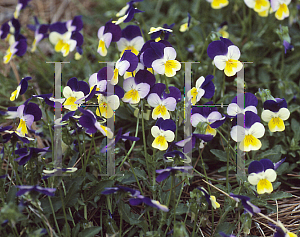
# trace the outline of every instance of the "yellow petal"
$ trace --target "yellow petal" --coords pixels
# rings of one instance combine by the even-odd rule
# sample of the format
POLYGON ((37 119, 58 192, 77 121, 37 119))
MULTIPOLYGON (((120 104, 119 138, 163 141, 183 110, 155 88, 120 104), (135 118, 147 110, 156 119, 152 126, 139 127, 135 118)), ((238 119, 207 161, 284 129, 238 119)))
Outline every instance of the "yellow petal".
POLYGON ((269 1, 267 0, 256 0, 255 2, 254 11, 258 12, 262 12, 263 11, 269 9, 270 5, 269 1))
POLYGON ((17 132, 21 134, 21 136, 25 136, 25 134, 28 134, 27 125, 26 127, 26 122, 22 119, 20 119, 20 122, 18 127, 17 128, 17 132))
POLYGON ((214 9, 219 9, 228 5, 229 1, 228 3, 228 0, 213 0, 211 4, 211 7, 214 9))
POLYGON ((176 73, 176 71, 180 70, 181 66, 181 64, 176 60, 168 60, 165 64, 165 75, 168 77, 173 77, 176 73))
POLYGON ((64 45, 64 44, 63 40, 60 39, 55 46, 55 50, 56 52, 60 52, 62 49, 64 45))
POLYGON ((164 136, 159 136, 157 137, 156 137, 152 144, 152 147, 155 148, 159 149, 160 150, 166 150, 168 148, 168 144, 164 136))
POLYGON ((225 75, 230 76, 232 76, 236 74, 237 70, 237 69, 239 66, 240 62, 238 60, 230 59, 227 62, 226 60, 226 65, 224 71, 225 75))
POLYGON ((276 11, 275 16, 278 20, 282 20, 287 17, 289 16, 289 10, 286 4, 284 3, 282 4, 280 4, 279 9, 276 11))
POLYGON ((140 97, 137 90, 133 89, 129 90, 131 91, 126 92, 123 99, 126 101, 124 102, 129 102, 129 100, 131 104, 135 104, 139 102, 140 101, 140 97))
POLYGON ((271 193, 273 191, 273 187, 271 182, 266 179, 263 179, 259 181, 257 185, 257 192, 258 194, 271 193))
POLYGON ((211 125, 207 125, 205 132, 205 134, 210 134, 214 136, 215 136, 217 132, 215 132, 217 131, 209 126, 211 125))
POLYGON ((16 97, 18 90, 15 90, 15 91, 11 93, 10 101, 14 101, 16 98, 16 97))
POLYGON ((246 151, 247 152, 251 150, 258 150, 260 149, 262 144, 261 144, 260 140, 259 140, 252 135, 246 135, 245 137, 240 144, 239 148, 243 151, 246 151))
POLYGON ((78 104, 75 104, 76 98, 74 97, 70 97, 63 103, 65 104, 63 104, 65 108, 70 110, 73 111, 77 110, 79 106, 78 104))
POLYGON ((153 119, 157 119, 158 117, 162 117, 164 119, 169 119, 170 117, 170 115, 168 111, 164 105, 157 105, 159 106, 155 107, 152 113, 152 117, 153 119))
POLYGON ((102 40, 99 41, 98 49, 98 53, 99 51, 101 56, 106 56, 107 54, 107 50, 105 46, 105 42, 102 40))

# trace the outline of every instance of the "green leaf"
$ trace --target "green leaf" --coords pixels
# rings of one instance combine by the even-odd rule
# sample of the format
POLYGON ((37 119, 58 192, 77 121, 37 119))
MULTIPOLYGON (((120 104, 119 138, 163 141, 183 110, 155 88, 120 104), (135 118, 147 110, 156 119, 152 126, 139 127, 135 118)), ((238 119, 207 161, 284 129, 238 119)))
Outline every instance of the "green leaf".
POLYGON ((214 149, 212 149, 210 150, 212 154, 213 154, 221 161, 227 162, 227 157, 225 152, 220 150, 214 149))
POLYGON ((291 122, 291 126, 292 130, 294 133, 294 139, 296 143, 300 140, 300 125, 298 121, 296 119, 292 118, 291 122))
POLYGON ((86 229, 85 229, 81 232, 79 233, 78 237, 94 237, 97 233, 98 235, 99 231, 103 228, 101 227, 97 226, 99 227, 90 227, 86 229))
POLYGON ((125 221, 131 225, 135 225, 141 223, 142 221, 143 220, 138 220, 139 215, 132 213, 131 214, 130 207, 128 204, 124 204, 124 202, 120 202, 119 205, 119 212, 122 217, 125 221))
POLYGON ((278 191, 273 193, 272 193, 268 196, 265 198, 268 200, 276 200, 280 199, 289 198, 293 196, 291 195, 293 194, 282 191, 278 191))
POLYGON ((176 209, 176 213, 174 214, 178 215, 185 214, 188 212, 188 207, 187 205, 183 203, 179 203, 176 209))
POLYGON ((225 232, 224 233, 229 235, 229 234, 233 233, 232 232, 235 228, 235 224, 227 222, 226 222, 219 224, 217 227, 215 233, 217 234, 214 236, 218 237, 222 237, 221 236, 220 234, 217 233, 221 232, 225 232))

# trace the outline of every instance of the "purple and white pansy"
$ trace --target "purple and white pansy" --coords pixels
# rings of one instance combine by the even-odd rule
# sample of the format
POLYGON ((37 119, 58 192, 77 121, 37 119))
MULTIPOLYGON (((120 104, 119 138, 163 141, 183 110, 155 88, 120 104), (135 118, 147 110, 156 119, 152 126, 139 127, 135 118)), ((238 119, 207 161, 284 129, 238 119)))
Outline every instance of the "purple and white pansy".
POLYGON ((66 99, 66 100, 63 104, 64 108, 73 111, 77 110, 80 105, 81 104, 74 103, 78 100, 81 99, 85 96, 89 94, 90 90, 89 86, 86 82, 82 81, 78 81, 77 78, 73 77, 67 82, 67 86, 64 88, 63 93, 63 94, 66 99))
POLYGON ((113 85, 116 85, 118 82, 118 77, 119 75, 122 76, 124 75, 126 71, 129 72, 133 72, 137 68, 138 62, 139 61, 137 56, 130 50, 125 50, 122 56, 116 63, 114 71, 114 75, 111 81, 112 86, 113 85))
POLYGON ((215 128, 217 128, 222 125, 225 121, 227 117, 222 117, 221 113, 218 112, 216 107, 212 107, 209 105, 212 105, 212 101, 205 103, 203 106, 199 107, 192 107, 192 110, 191 123, 193 127, 197 127, 199 123, 203 124, 203 128, 205 128, 204 134, 210 134, 214 136, 215 136, 217 132, 216 132, 215 128))
POLYGON ((136 2, 140 2, 144 0, 132 0, 129 2, 127 2, 126 6, 121 9, 116 15, 116 16, 120 18, 114 23, 117 25, 123 22, 126 23, 126 22, 130 22, 133 18, 135 13, 138 13, 143 12, 134 7, 134 5, 132 5, 136 2))
POLYGON ((245 115, 240 114, 236 116, 243 116, 244 118, 244 127, 239 125, 236 125, 232 127, 231 132, 230 134, 232 139, 237 142, 240 142, 239 148, 240 150, 248 152, 252 150, 258 150, 260 149, 262 144, 258 138, 260 138, 264 136, 265 130, 264 126, 260 122, 260 118, 258 115, 251 111, 247 111, 246 110, 245 115))
POLYGON ((51 33, 49 35, 49 39, 51 43, 56 47, 54 48, 56 52, 61 52, 63 55, 65 57, 77 47, 81 46, 83 43, 83 37, 81 33, 79 32, 83 27, 83 23, 81 17, 82 16, 75 16, 73 20, 70 20, 66 22, 57 22, 53 24, 51 24, 49 28, 51 33))
POLYGON ((20 11, 26 7, 31 0, 18 0, 18 3, 15 10, 14 14, 14 18, 17 19, 19 17, 20 11))
POLYGON ((15 41, 15 37, 16 39, 20 32, 20 28, 21 26, 19 20, 12 18, 12 19, 8 21, 3 24, 2 25, 0 31, 0 38, 5 40, 9 42, 9 45, 12 45, 15 41))
POLYGON ((145 50, 141 56, 142 58, 141 62, 142 61, 147 68, 153 68, 153 70, 159 74, 164 75, 168 77, 172 77, 177 74, 175 73, 181 69, 181 64, 176 59, 175 61, 176 56, 176 52, 174 48, 170 45, 170 43, 164 40, 162 40, 158 42, 151 42, 146 46, 148 46, 145 50))
POLYGON ((159 182, 163 181, 164 180, 170 176, 170 174, 174 174, 180 172, 178 171, 185 172, 189 172, 187 171, 193 168, 192 166, 180 166, 178 167, 168 167, 164 169, 156 170, 156 173, 160 174, 156 177, 156 181, 159 182))
POLYGON ((236 200, 238 203, 240 200, 246 212, 248 212, 251 216, 255 213, 259 213, 261 212, 260 208, 256 206, 250 202, 250 198, 246 196, 238 195, 236 195, 232 193, 230 193, 230 196, 236 200))
POLYGON ((111 139, 113 138, 113 134, 110 128, 106 127, 102 125, 98 122, 96 117, 93 112, 89 110, 85 110, 79 107, 79 111, 84 114, 79 118, 79 123, 82 127, 86 128, 86 133, 90 135, 95 133, 98 131, 100 131, 103 135, 109 137, 107 138, 111 139))
POLYGON ((40 24, 37 18, 38 17, 34 17, 35 25, 27 25, 27 27, 31 30, 35 32, 34 39, 33 43, 32 44, 31 52, 34 52, 36 49, 37 44, 43 39, 48 37, 49 35, 48 33, 49 25, 45 24, 40 24))
POLYGON ((168 119, 164 120, 163 118, 159 118, 156 123, 156 125, 151 128, 151 133, 154 138, 155 138, 152 144, 152 147, 161 150, 166 150, 168 147, 168 142, 172 142, 174 140, 175 136, 174 132, 176 131, 176 125, 174 121, 170 119, 168 119))
POLYGON ((212 81, 212 80, 214 77, 213 75, 209 75, 204 78, 203 76, 199 77, 196 82, 196 86, 189 90, 187 94, 188 100, 191 100, 192 105, 195 105, 202 97, 205 98, 212 98, 215 92, 215 87, 212 81))
POLYGON ((130 50, 136 55, 138 55, 144 44, 144 40, 142 36, 141 31, 139 27, 134 25, 128 25, 127 27, 122 30, 122 36, 118 42, 117 43, 118 50, 121 52, 121 56, 123 54, 125 50, 130 50))
POLYGON ((122 97, 123 102, 126 102, 132 104, 138 104, 141 98, 145 98, 148 94, 150 90, 150 88, 154 85, 155 81, 155 78, 153 74, 147 70, 143 69, 145 70, 139 70, 134 77, 127 78, 123 83, 123 88, 126 92, 123 98, 122 97))
POLYGON ((50 152, 49 149, 49 147, 43 148, 39 148, 29 147, 27 150, 27 147, 22 147, 24 148, 17 149, 15 152, 19 157, 14 160, 19 162, 18 163, 19 165, 23 165, 27 163, 31 158, 33 158, 44 155, 46 152, 50 152))
POLYGON ((255 95, 247 92, 248 93, 242 93, 236 96, 228 106, 227 109, 227 114, 231 117, 233 117, 241 113, 241 114, 245 114, 246 111, 251 111, 257 114, 257 110, 256 108, 258 101, 255 95), (239 101, 242 101, 242 103, 237 102, 239 101))
MULTIPOLYGON (((275 170, 275 166, 271 160, 267 159, 263 159, 259 161, 252 161, 249 166, 248 168, 248 172, 249 174, 248 179, 249 183, 253 185, 257 185, 257 192, 258 194, 271 193, 273 190, 272 182, 276 181, 277 174, 275 170)), ((278 168, 278 164, 276 168, 278 168)))
POLYGON ((287 103, 285 99, 277 98, 276 97, 274 102, 274 100, 266 100, 263 105, 264 109, 261 115, 262 120, 266 122, 268 122, 268 126, 271 132, 282 131, 286 130, 285 129, 284 121, 288 119, 290 115, 290 111, 287 108, 287 103))
POLYGON ((111 43, 112 42, 116 42, 120 40, 122 32, 120 27, 117 25, 111 22, 107 22, 105 25, 105 26, 100 27, 98 31, 98 36, 99 42, 97 52, 102 56, 106 56, 107 54, 107 50, 111 43))
POLYGON ((156 120, 158 118, 169 119, 170 115, 169 111, 174 111, 176 107, 177 101, 178 103, 181 99, 181 94, 179 89, 175 87, 169 87, 169 89, 170 93, 168 95, 165 91, 166 87, 165 84, 161 83, 157 83, 152 87, 147 99, 148 104, 152 107, 154 108, 152 112, 152 118, 156 120))
POLYGON ((17 128, 16 132, 19 136, 24 137, 28 134, 28 130, 31 126, 34 121, 38 121, 42 118, 42 113, 38 105, 34 103, 28 103, 31 98, 18 107, 9 107, 7 112, 5 113, 9 116, 6 118, 11 119, 16 118, 20 118, 20 122, 17 128))
POLYGON ((44 194, 44 195, 53 196, 55 195, 56 188, 44 188, 37 185, 33 186, 25 185, 21 185, 23 186, 15 186, 20 189, 16 194, 16 196, 20 196, 26 194, 26 193, 34 191, 44 194))
POLYGON ((213 60, 216 67, 220 70, 224 70, 225 75, 228 76, 233 76, 239 71, 242 69, 243 65, 239 60, 240 56, 240 51, 238 47, 234 45, 231 41, 225 38, 221 37, 220 36, 220 40, 214 41, 210 43, 207 49, 207 53, 209 57, 213 60))
POLYGON ((11 93, 10 100, 11 101, 13 101, 19 97, 17 96, 24 94, 26 91, 28 87, 28 81, 32 79, 32 77, 27 77, 23 78, 17 87, 15 91, 11 93))
POLYGON ((19 34, 16 38, 13 38, 12 42, 7 50, 5 55, 3 58, 3 60, 4 64, 8 64, 15 54, 16 55, 20 57, 22 56, 26 53, 27 47, 27 40, 23 35, 19 34))

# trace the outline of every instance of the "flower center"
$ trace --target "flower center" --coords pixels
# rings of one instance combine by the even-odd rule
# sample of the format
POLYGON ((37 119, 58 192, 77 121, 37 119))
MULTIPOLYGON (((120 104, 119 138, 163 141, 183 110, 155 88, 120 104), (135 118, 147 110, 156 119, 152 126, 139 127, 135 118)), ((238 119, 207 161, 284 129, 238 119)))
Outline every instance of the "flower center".
POLYGON ((18 128, 17 127, 17 132, 19 132, 22 136, 26 136, 24 135, 29 133, 28 132, 25 120, 21 119, 20 118, 20 122, 18 128))

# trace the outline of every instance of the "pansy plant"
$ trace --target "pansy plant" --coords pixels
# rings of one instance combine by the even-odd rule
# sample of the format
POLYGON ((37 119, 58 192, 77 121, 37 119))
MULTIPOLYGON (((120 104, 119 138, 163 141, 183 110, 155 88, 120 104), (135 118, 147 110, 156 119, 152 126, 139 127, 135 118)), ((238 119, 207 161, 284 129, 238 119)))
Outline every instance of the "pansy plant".
POLYGON ((163 120, 165 119, 159 118, 156 123, 156 125, 151 128, 151 133, 154 138, 155 138, 153 142, 152 143, 152 147, 158 149, 162 151, 167 149, 168 147, 168 142, 172 142, 174 140, 175 136, 174 131, 175 133, 176 127, 175 123, 173 120, 169 119, 163 120))
POLYGON ((81 19, 81 16, 75 16, 73 20, 70 20, 66 22, 57 22, 53 24, 49 27, 51 33, 49 35, 49 39, 51 43, 56 47, 54 48, 56 52, 61 52, 63 55, 65 57, 77 47, 75 46, 81 46, 83 43, 83 37, 81 33, 79 32, 83 27, 83 23, 81 19))
POLYGON ((259 161, 252 161, 249 166, 248 168, 248 172, 249 174, 248 179, 249 183, 253 185, 257 185, 257 192, 258 194, 271 193, 273 190, 272 181, 273 183, 276 179, 277 175, 275 169, 275 167, 272 161, 268 159, 263 159, 259 161))
POLYGON ((167 46, 160 41, 158 42, 149 43, 152 49, 147 49, 144 54, 143 58, 145 66, 153 68, 153 70, 159 74, 164 75, 168 77, 172 77, 176 75, 176 72, 180 70, 181 66, 180 62, 176 60, 176 52, 174 48, 170 46, 167 46))
POLYGON ((231 41, 225 38, 221 37, 220 36, 220 40, 214 41, 210 43, 207 49, 208 56, 212 59, 213 59, 215 66, 220 70, 224 70, 225 75, 228 76, 233 76, 239 71, 242 69, 243 65, 239 60, 240 56, 240 51, 238 47, 234 45, 231 41))
POLYGON ((194 105, 198 102, 199 102, 202 97, 205 98, 209 98, 213 97, 215 91, 215 87, 212 81, 212 80, 214 77, 213 75, 209 75, 204 78, 203 76, 202 76, 197 79, 195 87, 188 91, 187 96, 188 100, 191 100, 192 105, 194 105))
POLYGON ((11 101, 13 101, 19 97, 17 96, 24 94, 26 91, 28 87, 28 81, 32 79, 31 77, 27 77, 23 78, 17 87, 15 91, 11 93, 10 100, 11 101))
POLYGON ((260 123, 260 119, 259 116, 251 111, 247 111, 244 115, 240 114, 237 116, 243 116, 245 122, 244 127, 237 125, 233 126, 230 133, 232 139, 237 142, 240 142, 239 148, 240 150, 248 152, 252 150, 258 150, 260 149, 262 144, 258 138, 260 138, 264 136, 265 130, 264 126, 260 123))
POLYGON ((154 85, 155 81, 155 78, 153 74, 147 70, 144 69, 137 72, 137 74, 133 77, 127 78, 123 83, 123 88, 126 92, 123 98, 122 97, 123 102, 126 102, 131 104, 135 104, 139 103, 140 99, 145 98, 148 94, 150 90, 150 88, 154 85))
POLYGON ((121 28, 117 25, 111 22, 107 22, 105 25, 105 26, 100 27, 98 31, 98 36, 99 42, 97 52, 102 56, 106 56, 107 54, 107 50, 111 43, 112 42, 118 42, 121 37, 122 31, 121 33, 121 28))
POLYGON ((166 94, 164 90, 166 88, 165 84, 161 83, 157 83, 152 87, 147 99, 149 105, 154 108, 152 112, 152 118, 156 120, 156 119, 161 117, 164 119, 169 119, 170 115, 169 111, 174 111, 176 107, 176 103, 180 101, 181 99, 181 94, 179 89, 175 87, 169 87, 170 94, 166 94))
POLYGON ((273 11, 276 11, 275 16, 278 20, 282 20, 288 17, 289 17, 289 12, 288 5, 290 4, 291 0, 271 0, 271 7, 273 11))
POLYGON ((121 52, 121 56, 123 54, 125 50, 130 50, 136 55, 138 55, 144 44, 144 40, 142 36, 141 31, 139 27, 134 25, 130 25, 128 26, 122 30, 122 35, 120 39, 117 43, 118 50, 121 52))
POLYGON ((191 123, 193 127, 201 127, 205 128, 204 134, 209 134, 215 136, 217 132, 216 132, 215 128, 217 128, 222 125, 225 121, 227 117, 222 117, 221 113, 218 112, 216 107, 209 106, 213 103, 212 102, 208 102, 201 107, 192 107, 192 110, 191 123))
POLYGON ((285 99, 276 98, 274 102, 274 100, 266 100, 264 103, 264 109, 262 113, 261 117, 263 121, 268 122, 268 126, 271 132, 281 131, 285 131, 285 126, 283 121, 287 120, 289 118, 290 114, 289 110, 287 108, 287 103, 285 99))
POLYGON ((76 104, 75 102, 83 97, 88 94, 90 90, 88 85, 86 82, 82 81, 78 81, 77 78, 74 77, 70 79, 69 80, 66 87, 63 90, 63 94, 66 99, 66 100, 63 104, 66 109, 73 111, 77 110, 80 105, 81 104, 76 104))
POLYGON ((228 106, 227 109, 227 114, 231 117, 233 117, 237 115, 238 114, 245 114, 246 111, 252 111, 252 112, 257 114, 257 108, 256 108, 258 101, 255 95, 247 92, 248 93, 242 93, 236 96, 228 106), (242 106, 240 103, 238 106, 238 101, 243 101, 242 106))
POLYGON ((36 49, 37 44, 43 39, 48 37, 49 35, 48 33, 49 25, 45 24, 40 24, 37 18, 38 17, 34 17, 35 25, 27 25, 27 26, 30 30, 34 31, 34 40, 32 44, 31 52, 34 52, 36 49))

